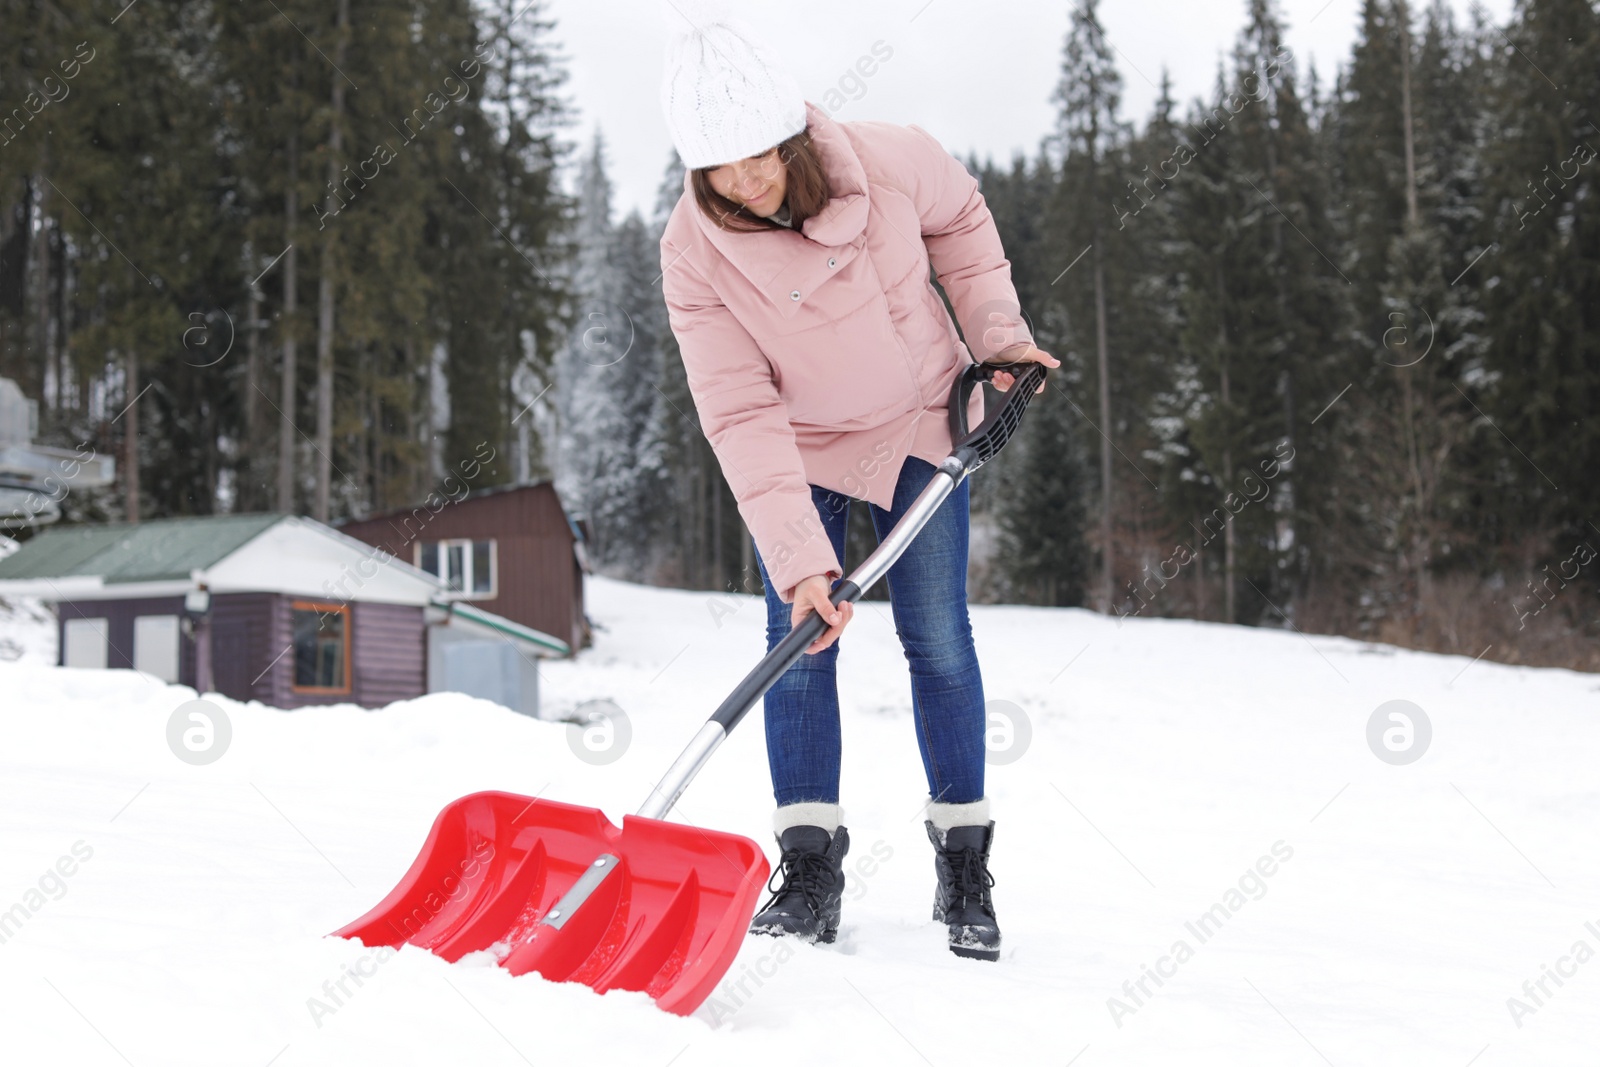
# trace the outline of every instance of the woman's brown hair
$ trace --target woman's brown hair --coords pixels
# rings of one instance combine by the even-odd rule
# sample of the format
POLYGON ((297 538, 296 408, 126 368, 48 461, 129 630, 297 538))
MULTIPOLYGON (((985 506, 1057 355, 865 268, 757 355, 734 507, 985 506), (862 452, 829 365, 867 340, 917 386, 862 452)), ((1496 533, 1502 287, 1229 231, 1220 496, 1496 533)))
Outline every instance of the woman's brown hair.
MULTIPOLYGON (((786 170, 785 202, 789 208, 792 227, 797 233, 805 220, 819 213, 830 199, 826 174, 808 128, 778 143, 778 156, 786 170)), ((743 206, 717 193, 710 184, 709 173, 714 167, 696 168, 691 173, 691 184, 699 208, 720 227, 733 232, 750 232, 785 228, 781 224, 752 212, 743 206)))

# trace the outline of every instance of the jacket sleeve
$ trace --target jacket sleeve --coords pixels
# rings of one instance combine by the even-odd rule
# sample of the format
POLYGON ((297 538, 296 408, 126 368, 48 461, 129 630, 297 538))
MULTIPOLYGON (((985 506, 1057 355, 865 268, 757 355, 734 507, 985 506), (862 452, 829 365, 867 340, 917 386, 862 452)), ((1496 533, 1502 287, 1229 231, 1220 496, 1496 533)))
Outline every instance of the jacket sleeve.
POLYGON ((663 294, 703 433, 712 447, 781 601, 792 604, 795 586, 806 577, 825 573, 830 580, 842 577, 842 569, 819 516, 784 404, 773 379, 771 367, 755 340, 726 307, 709 284, 669 243, 662 241, 663 294))
POLYGON ((955 310, 962 334, 976 361, 982 362, 1015 345, 1034 342, 1022 314, 998 231, 975 178, 938 141, 917 125, 902 126, 904 155, 908 170, 906 187, 916 205, 930 261, 955 310))

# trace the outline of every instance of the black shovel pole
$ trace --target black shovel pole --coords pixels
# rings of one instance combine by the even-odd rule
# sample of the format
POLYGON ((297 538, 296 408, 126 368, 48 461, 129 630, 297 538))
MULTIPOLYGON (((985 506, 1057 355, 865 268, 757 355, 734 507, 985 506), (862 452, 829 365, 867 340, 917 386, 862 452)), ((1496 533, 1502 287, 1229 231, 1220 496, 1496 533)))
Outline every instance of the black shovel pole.
MULTIPOLYGON (((829 594, 831 603, 855 602, 886 573, 958 484, 999 452, 1018 427, 1027 406, 1047 373, 1044 365, 1034 362, 1012 363, 971 363, 952 387, 948 408, 954 449, 899 522, 868 557, 829 594), (967 429, 966 410, 973 388, 1002 370, 1016 377, 1000 408, 975 429, 967 429)), ((636 814, 651 819, 663 819, 718 746, 761 697, 828 627, 822 616, 812 611, 744 677, 690 742, 636 814)))

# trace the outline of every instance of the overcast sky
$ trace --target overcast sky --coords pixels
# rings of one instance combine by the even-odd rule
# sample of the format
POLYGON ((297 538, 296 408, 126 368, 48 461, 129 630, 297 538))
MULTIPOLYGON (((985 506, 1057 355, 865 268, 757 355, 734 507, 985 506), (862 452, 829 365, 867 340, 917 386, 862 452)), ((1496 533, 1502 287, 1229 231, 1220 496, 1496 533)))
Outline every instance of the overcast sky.
MULTIPOLYGON (((795 74, 807 99, 818 102, 879 40, 892 54, 866 82, 865 92, 834 112, 839 120, 872 119, 921 125, 964 160, 969 151, 1005 163, 1017 152, 1036 156, 1040 138, 1053 129, 1055 110, 1050 99, 1059 71, 1071 4, 1059 0, 813 0, 803 3, 746 2, 729 6, 760 32, 795 74)), ((635 206, 648 217, 672 146, 659 103, 666 24, 661 0, 551 0, 549 11, 570 74, 565 89, 579 120, 563 133, 585 153, 596 125, 604 132, 618 220, 635 206)), ((1180 105, 1211 89, 1219 59, 1230 50, 1243 23, 1247 0, 1105 0, 1099 11, 1109 41, 1116 49, 1123 82, 1122 117, 1141 126, 1153 106, 1163 65, 1169 70, 1180 105)), ((1358 26, 1361 0, 1277 0, 1300 75, 1313 59, 1323 86, 1329 86, 1335 66, 1347 61, 1358 26)), ((1513 0, 1452 0, 1460 24, 1466 25, 1471 3, 1479 3, 1496 23, 1504 25, 1513 0)))

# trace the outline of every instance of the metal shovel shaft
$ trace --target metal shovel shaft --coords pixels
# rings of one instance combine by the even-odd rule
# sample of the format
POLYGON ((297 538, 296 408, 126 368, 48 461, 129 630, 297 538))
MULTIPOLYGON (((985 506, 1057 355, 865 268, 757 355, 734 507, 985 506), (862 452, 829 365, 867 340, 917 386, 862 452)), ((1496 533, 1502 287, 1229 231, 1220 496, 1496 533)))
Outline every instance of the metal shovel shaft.
MULTIPOLYGON (((821 615, 811 612, 745 676, 686 747, 637 812, 640 817, 663 819, 727 734, 828 627, 821 615)), ((955 455, 945 460, 902 518, 877 547, 829 596, 833 605, 855 601, 883 577, 965 475, 965 467, 955 455)))
MULTIPOLYGON (((1015 431, 1036 389, 1045 380, 1045 367, 1037 362, 972 364, 953 384, 948 404, 954 449, 902 518, 877 547, 829 596, 832 603, 854 602, 883 577, 953 489, 967 476, 999 452, 1015 431), (1001 409, 977 428, 968 430, 965 410, 972 390, 1001 370, 1014 374, 1014 383, 1001 409)), ((640 817, 663 819, 727 734, 827 627, 822 617, 813 611, 758 663, 723 702, 657 784, 637 813, 640 817)))

